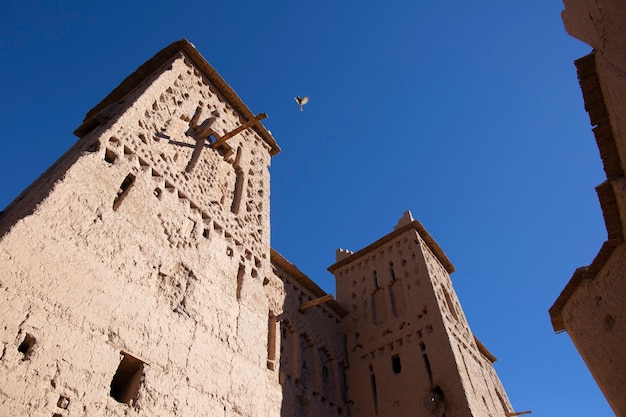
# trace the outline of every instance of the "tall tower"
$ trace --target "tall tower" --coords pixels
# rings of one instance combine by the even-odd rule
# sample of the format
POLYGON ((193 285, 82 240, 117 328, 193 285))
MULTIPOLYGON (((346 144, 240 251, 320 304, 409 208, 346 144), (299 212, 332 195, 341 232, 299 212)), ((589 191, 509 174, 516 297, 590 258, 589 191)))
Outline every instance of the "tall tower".
POLYGON ((347 373, 347 396, 353 415, 361 417, 390 416, 453 416, 457 417, 513 415, 507 396, 493 368, 494 356, 473 336, 452 286, 450 275, 455 269, 442 250, 419 222, 407 211, 392 232, 356 253, 343 250, 337 250, 337 262, 329 268, 336 278, 337 299, 350 313, 344 318, 349 366, 347 373))
POLYGON ((276 416, 280 411, 280 402, 268 400, 282 395, 278 379, 267 370, 268 303, 263 284, 271 273, 269 207, 269 167, 272 157, 280 150, 270 133, 259 122, 264 114, 256 116, 189 42, 182 40, 169 45, 137 69, 89 113, 75 133, 80 140, 0 214, 0 268, 2 275, 0 302, 4 328, 0 329, 1 415, 65 415, 66 411, 88 415, 123 415, 131 407, 141 415, 175 415, 276 416))

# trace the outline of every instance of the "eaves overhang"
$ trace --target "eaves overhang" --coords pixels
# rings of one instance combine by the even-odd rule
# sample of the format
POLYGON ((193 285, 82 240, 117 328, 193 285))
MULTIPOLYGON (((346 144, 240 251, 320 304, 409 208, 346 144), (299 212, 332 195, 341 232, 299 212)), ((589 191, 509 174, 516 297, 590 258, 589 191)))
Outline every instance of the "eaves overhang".
POLYGON ((409 230, 414 229, 421 237, 449 274, 452 274, 456 269, 440 247, 419 221, 414 220, 409 223, 397 228, 392 232, 386 235, 362 249, 342 259, 329 267, 328 270, 332 273, 344 266, 350 263, 372 251, 382 246, 409 230))
MULTIPOLYGON (((80 139, 101 123, 98 116, 102 111, 123 100, 144 82, 150 76, 181 54, 188 58, 217 89, 220 93, 244 119, 244 123, 256 118, 253 113, 230 86, 187 39, 182 39, 169 45, 160 51, 138 68, 121 83, 99 103, 87 113, 82 123, 74 132, 80 139)), ((270 132, 260 122, 251 127, 269 145, 271 157, 280 152, 280 148, 270 132)))

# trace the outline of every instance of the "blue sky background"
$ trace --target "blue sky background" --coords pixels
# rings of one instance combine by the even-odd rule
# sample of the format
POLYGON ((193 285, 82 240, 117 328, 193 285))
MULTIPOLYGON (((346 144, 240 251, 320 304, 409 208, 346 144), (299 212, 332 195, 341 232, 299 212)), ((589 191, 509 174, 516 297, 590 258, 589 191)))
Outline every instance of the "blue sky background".
POLYGON ((566 34, 560 18, 561 1, 378 1, 222 1, 152 2, 22 1, 0 0, 0 79, 4 80, 0 118, 0 207, 4 207, 77 140, 72 134, 87 112, 141 64, 172 41, 187 37, 256 114, 265 111, 271 116, 264 123, 284 150, 272 162, 272 246, 329 292, 334 292, 334 278, 326 271, 338 246, 356 251, 389 232, 408 208, 433 236, 457 268, 452 280, 473 331, 499 359, 495 366, 516 411, 532 409, 535 416, 609 416, 613 415, 567 334, 554 335, 547 312, 576 268, 590 263, 607 237, 594 187, 605 179, 572 63, 591 49, 566 34), (298 111, 293 95, 311 95, 303 113, 298 111))

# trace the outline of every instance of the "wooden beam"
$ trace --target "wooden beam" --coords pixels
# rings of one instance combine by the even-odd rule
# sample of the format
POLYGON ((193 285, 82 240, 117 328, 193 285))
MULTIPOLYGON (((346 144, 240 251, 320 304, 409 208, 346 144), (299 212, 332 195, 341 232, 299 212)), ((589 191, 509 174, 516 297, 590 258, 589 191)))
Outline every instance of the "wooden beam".
MULTIPOLYGON (((219 137, 220 138, 216 137, 216 142, 211 145, 214 149, 222 145, 229 139, 236 135, 242 131, 256 124, 267 117, 267 113, 259 113, 255 118, 236 128, 232 131, 227 133, 223 136, 219 137)), ((216 136, 215 133, 212 135, 216 136)))
POLYGON ((526 414, 530 414, 533 412, 529 410, 530 411, 512 412, 507 412, 504 414, 508 417, 512 417, 526 414))
POLYGON ((194 130, 198 139, 205 139, 214 133, 211 126, 217 119, 214 117, 207 118, 202 124, 198 125, 198 121, 202 113, 203 109, 200 105, 195 110, 194 114, 189 122, 190 127, 194 130))
POLYGON ((326 295, 321 297, 307 302, 302 304, 299 309, 299 312, 303 312, 310 308, 334 299, 334 298, 332 294, 328 294, 326 295))

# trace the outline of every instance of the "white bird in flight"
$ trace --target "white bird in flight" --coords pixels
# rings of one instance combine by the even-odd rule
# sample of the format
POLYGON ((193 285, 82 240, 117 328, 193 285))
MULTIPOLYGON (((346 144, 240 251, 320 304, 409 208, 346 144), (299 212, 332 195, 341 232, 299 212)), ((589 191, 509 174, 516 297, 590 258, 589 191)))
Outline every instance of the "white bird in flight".
POLYGON ((302 110, 303 112, 303 105, 305 105, 309 100, 309 96, 305 96, 301 98, 300 96, 296 96, 295 99, 299 106, 301 112, 302 110))

